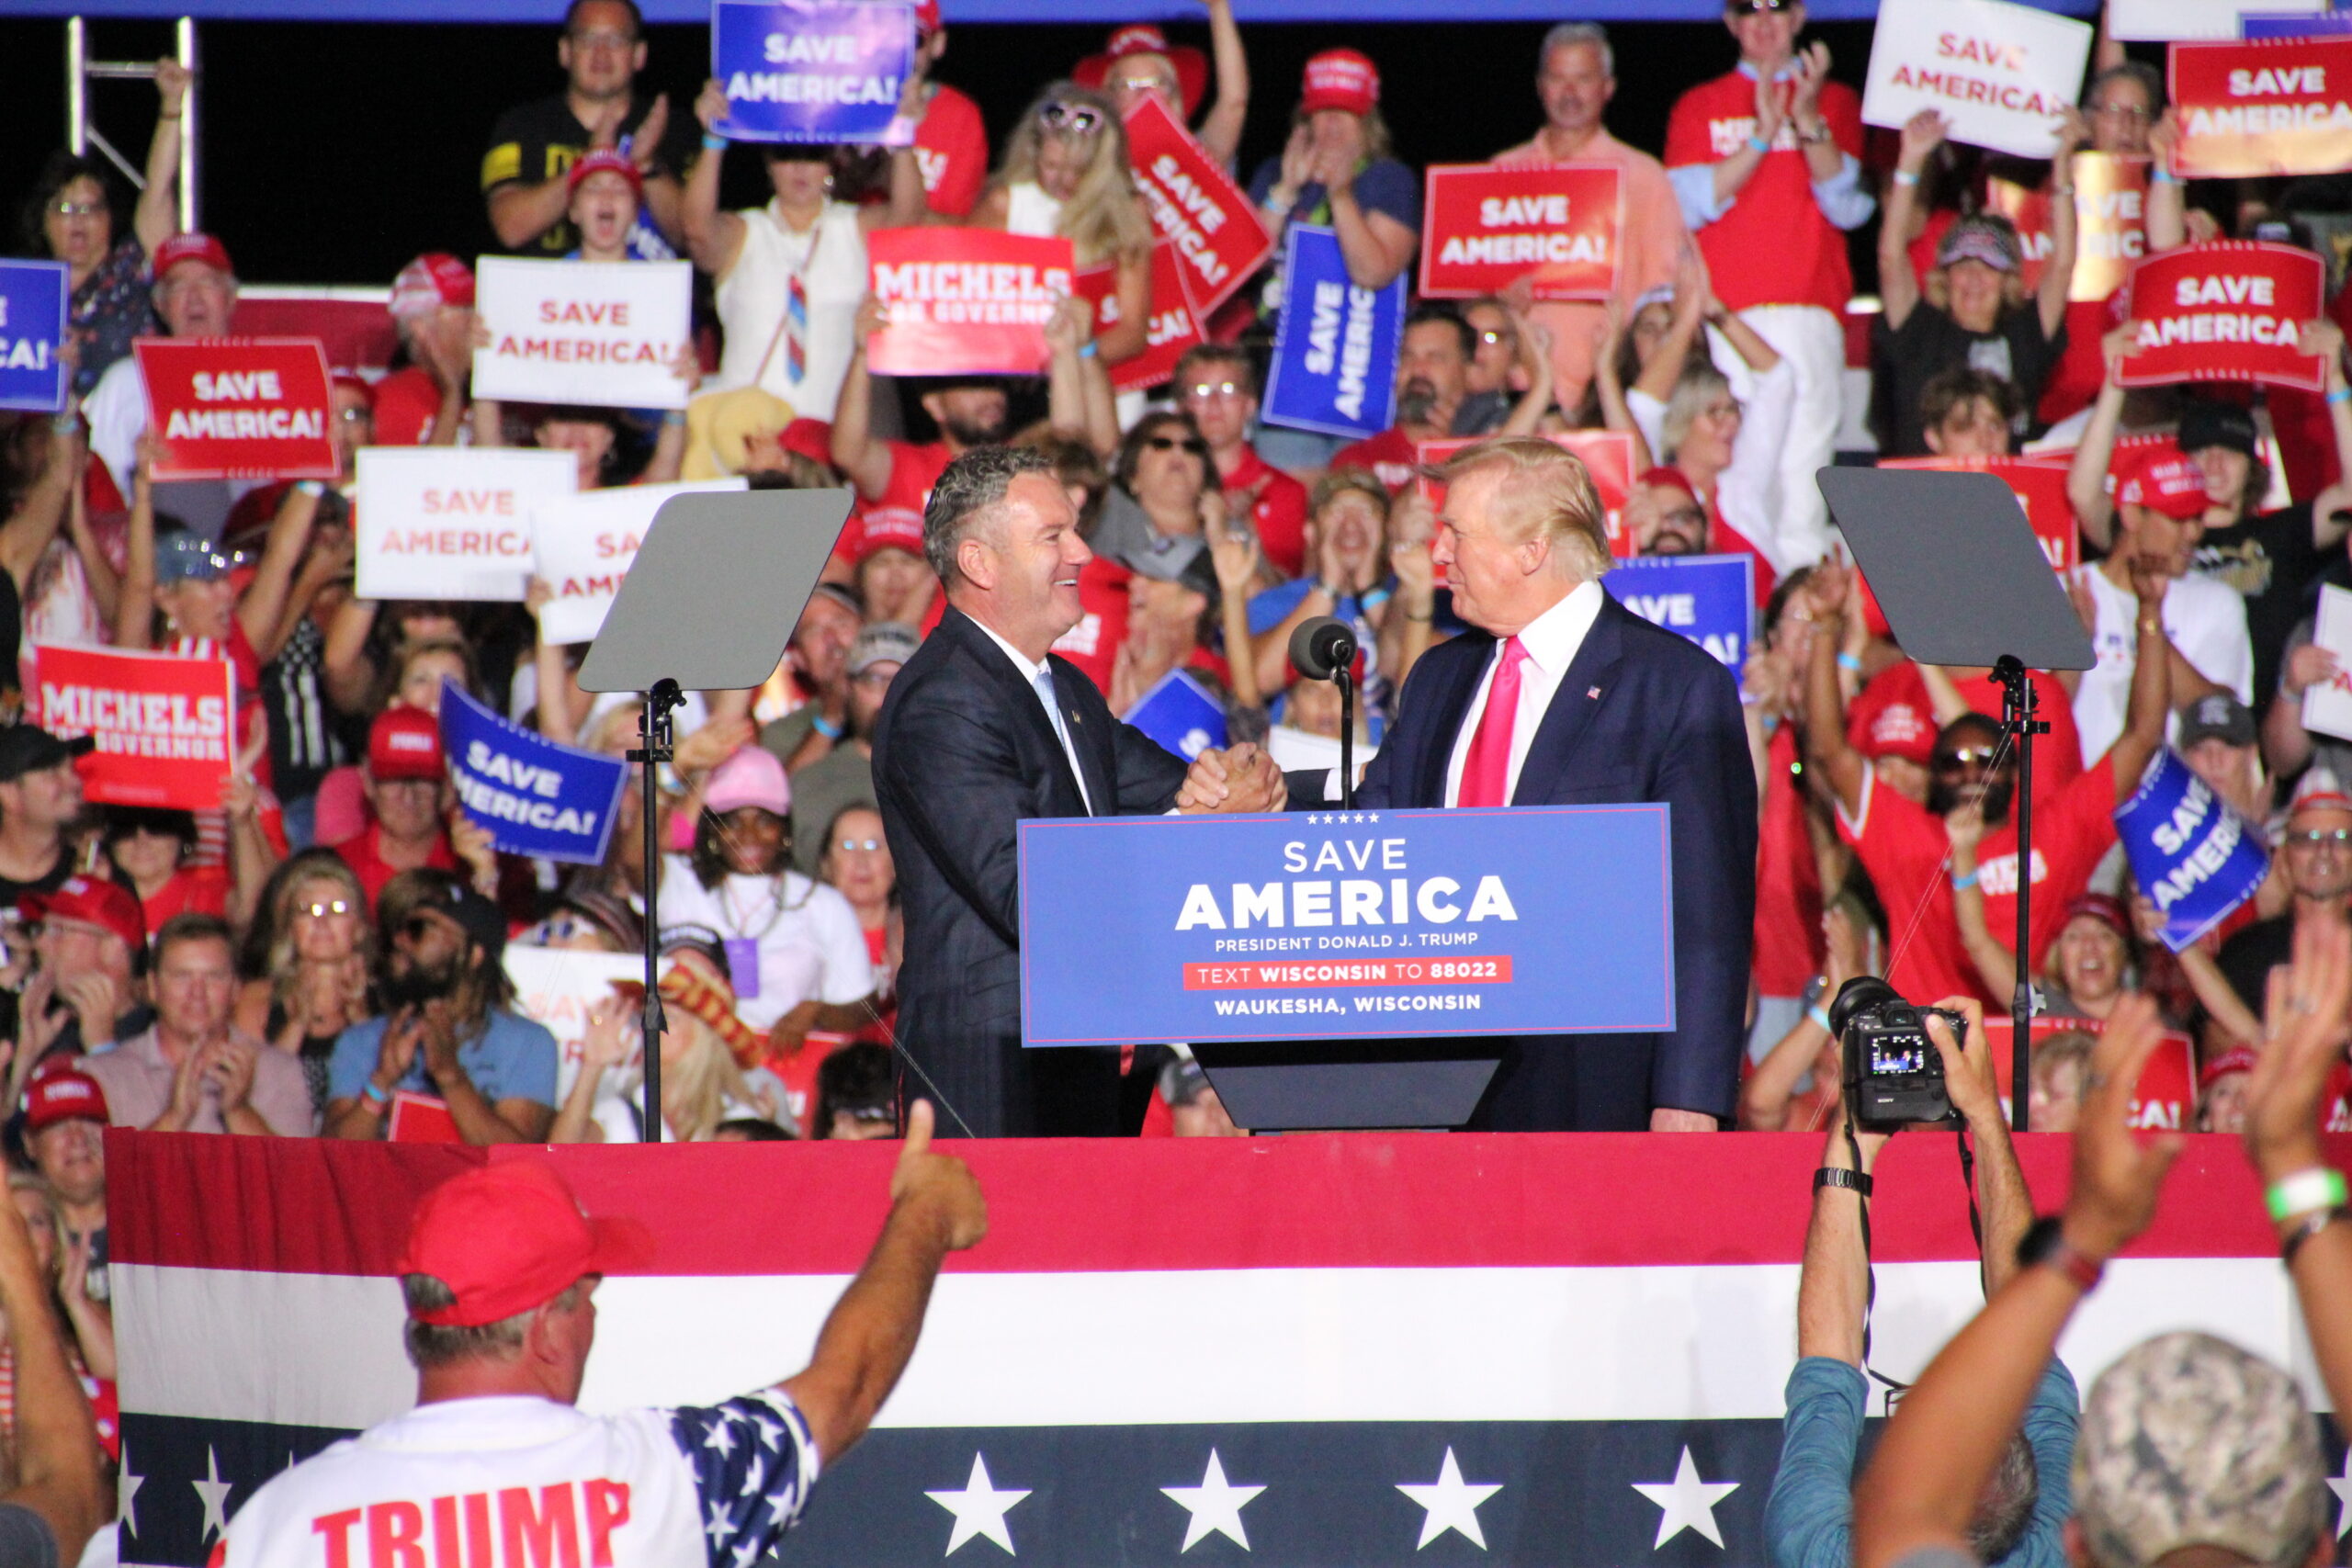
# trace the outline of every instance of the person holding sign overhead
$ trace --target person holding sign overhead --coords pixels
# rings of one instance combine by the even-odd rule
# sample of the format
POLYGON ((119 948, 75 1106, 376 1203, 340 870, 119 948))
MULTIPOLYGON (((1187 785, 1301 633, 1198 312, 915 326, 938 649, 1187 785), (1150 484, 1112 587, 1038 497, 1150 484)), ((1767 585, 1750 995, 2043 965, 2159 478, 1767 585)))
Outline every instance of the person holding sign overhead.
MULTIPOLYGON (((1159 28, 1148 22, 1123 26, 1112 33, 1102 53, 1079 62, 1070 73, 1080 85, 1104 93, 1123 118, 1145 96, 1156 97, 1181 124, 1189 121, 1203 96, 1208 62, 1192 46, 1170 46, 1159 28)), ((1238 152, 1250 96, 1247 57, 1229 0, 1206 0, 1218 96, 1194 135, 1216 162, 1230 166, 1238 152)))
MULTIPOLYGON (((854 344, 853 322, 867 285, 866 231, 878 227, 906 226, 922 220, 923 192, 912 146, 899 147, 891 153, 891 198, 887 205, 860 207, 833 197, 832 145, 778 141, 761 144, 773 198, 763 207, 731 213, 719 209, 720 166, 728 142, 716 130, 729 118, 729 101, 720 82, 707 81, 694 107, 705 129, 704 152, 686 181, 683 215, 688 254, 698 269, 711 276, 726 343, 716 383, 721 389, 757 387, 782 400, 800 417, 831 421, 854 344)), ((920 78, 910 76, 907 96, 914 94, 920 78)))

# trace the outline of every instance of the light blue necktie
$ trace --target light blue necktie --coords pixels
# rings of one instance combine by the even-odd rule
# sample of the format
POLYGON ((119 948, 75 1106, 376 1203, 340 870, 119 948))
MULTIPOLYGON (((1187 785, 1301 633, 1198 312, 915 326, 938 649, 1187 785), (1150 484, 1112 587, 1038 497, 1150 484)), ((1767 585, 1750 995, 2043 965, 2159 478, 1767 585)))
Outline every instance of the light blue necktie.
POLYGON ((1087 800, 1088 814, 1091 816, 1091 802, 1087 797, 1083 776, 1059 704, 1050 667, 1035 671, 1033 680, 1033 687, 1040 697, 1070 765, 1073 776, 1078 784, 1082 800, 1087 800))

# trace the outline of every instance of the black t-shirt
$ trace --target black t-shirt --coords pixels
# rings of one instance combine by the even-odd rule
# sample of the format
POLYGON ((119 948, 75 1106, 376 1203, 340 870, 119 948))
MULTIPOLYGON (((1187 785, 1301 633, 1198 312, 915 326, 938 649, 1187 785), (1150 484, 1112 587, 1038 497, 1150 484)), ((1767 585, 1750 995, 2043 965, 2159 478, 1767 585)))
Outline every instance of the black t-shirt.
POLYGON ((2245 599, 2255 664, 2254 688, 2257 709, 2276 689, 2287 645, 2297 623, 2308 613, 2309 589, 2329 559, 2314 547, 2312 510, 2309 502, 2300 502, 2277 511, 2251 515, 2226 528, 2207 530, 2194 556, 2194 569, 2237 590, 2245 599))
POLYGON ((59 889, 73 874, 72 859, 61 850, 50 872, 36 880, 19 881, 0 874, 0 909, 12 909, 22 897, 29 893, 51 893, 59 889))
POLYGON ((2047 377, 2063 354, 2066 338, 2064 323, 2055 337, 2043 333, 2039 306, 2032 301, 2005 310, 1992 333, 1973 333, 1961 327, 1947 312, 1921 299, 1899 329, 1890 330, 1880 316, 1873 337, 1879 383, 1887 389, 1882 410, 1889 457, 1926 456, 1920 403, 1925 387, 1937 375, 1953 368, 1973 368, 1997 375, 2018 388, 2025 410, 2037 406, 2047 377))
POLYGON ((2217 958, 2218 965, 2238 997, 2258 1018, 2263 1012, 2267 1000, 2267 977, 2272 967, 2290 963, 2294 920, 2291 913, 2258 921, 2241 930, 2223 944, 2217 958))
MULTIPOLYGON (((481 186, 485 195, 501 185, 517 181, 534 185, 562 177, 591 146, 592 135, 572 112, 567 97, 560 94, 508 109, 494 124, 481 164, 481 186)), ((654 172, 675 176, 688 163, 700 123, 673 102, 663 141, 653 160, 654 172)), ((559 260, 578 247, 579 236, 567 218, 507 254, 559 260)), ((634 259, 672 260, 675 255, 642 211, 628 238, 634 259)), ((651 96, 637 96, 622 123, 623 137, 631 136, 651 107, 651 96)))

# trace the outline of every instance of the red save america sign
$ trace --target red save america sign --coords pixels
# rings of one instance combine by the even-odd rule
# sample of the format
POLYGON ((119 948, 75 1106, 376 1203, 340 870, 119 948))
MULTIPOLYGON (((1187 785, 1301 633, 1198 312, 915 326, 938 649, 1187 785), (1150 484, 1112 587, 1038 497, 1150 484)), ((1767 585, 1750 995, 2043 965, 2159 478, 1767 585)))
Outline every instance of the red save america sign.
POLYGON ((2321 357, 2302 347, 2303 328, 2321 314, 2325 285, 2324 265, 2317 255, 2296 247, 2256 242, 2227 241, 2179 248, 2139 263, 2128 282, 2129 318, 2137 330, 2138 352, 2122 359, 2119 380, 2127 387, 2188 381, 2261 381, 2318 392, 2325 383, 2321 357))
POLYGON ((233 674, 229 661, 78 647, 37 645, 34 649, 35 719, 42 728, 64 738, 91 737, 95 749, 77 763, 86 796, 93 803, 217 811, 232 761, 233 674))
POLYGON ((311 338, 141 338, 133 346, 146 393, 150 430, 159 435, 164 450, 154 477, 164 479, 337 478, 335 453, 328 434, 331 408, 329 372, 322 344, 311 338))
POLYGON ((1522 277, 1532 277, 1534 298, 1545 299, 1606 299, 1614 292, 1622 215, 1622 175, 1615 165, 1566 164, 1537 169, 1498 168, 1488 165, 1436 165, 1428 170, 1419 280, 1421 295, 1443 298, 1476 298, 1498 293, 1522 277))
POLYGON ((1125 119, 1132 175, 1159 234, 1173 245, 1183 265, 1196 316, 1206 318, 1233 293, 1269 258, 1274 246, 1247 195, 1155 96, 1146 94, 1125 119))
POLYGON ((1058 302, 1073 289, 1071 246, 1068 239, 1018 235, 972 228, 878 229, 867 236, 870 290, 884 308, 887 325, 867 343, 869 367, 877 374, 918 376, 950 374, 1035 375, 1046 369, 1049 357, 1044 329, 1058 302))
MULTIPOLYGON (((2129 1120, 2135 1127, 2185 1131, 2193 1129, 2197 1098, 2192 1044, 2187 1034, 2168 1030, 2143 1068, 2133 1094, 2129 1120)), ((2006 1106, 2010 1102, 2014 1029, 2008 1017, 1985 1019, 1985 1045, 1991 1050, 1997 1089, 2006 1106)), ((2077 1030, 2096 1035, 2103 1030, 2103 1021, 2041 1018, 2029 1024, 2030 1051, 2038 1055, 2052 1036, 2077 1030)))
MULTIPOLYGON (((1544 438, 1581 458, 1592 478, 1604 511, 1604 525, 1611 552, 1620 558, 1631 558, 1635 552, 1622 520, 1634 485, 1634 451, 1631 434, 1603 430, 1578 430, 1551 433, 1544 438)), ((1443 464, 1462 451, 1477 444, 1480 438, 1453 438, 1420 444, 1418 459, 1427 468, 1443 464)), ((1444 487, 1432 481, 1423 481, 1433 505, 1442 506, 1444 487)))
POLYGON ((1880 468, 1959 472, 1990 472, 2002 479, 2014 492, 2040 545, 2054 570, 2064 571, 2081 564, 2079 532, 2066 491, 2067 463, 2039 458, 1926 457, 1881 460, 1880 468))
POLYGON ((2278 175, 2335 173, 2352 165, 2352 38, 2313 37, 2254 42, 2174 43, 2169 51, 2170 93, 2182 132, 2175 157, 2175 172, 2183 177, 2255 177, 2278 175))
MULTIPOLYGON (((1174 373, 1176 363, 1186 350, 1205 339, 1185 275, 1186 271, 1172 244, 1164 239, 1155 243, 1151 256, 1149 319, 1145 351, 1109 366, 1109 381, 1116 391, 1143 390, 1165 383, 1174 373)), ((1078 271, 1074 278, 1075 292, 1093 304, 1096 337, 1118 324, 1120 319, 1115 265, 1107 263, 1078 271)))

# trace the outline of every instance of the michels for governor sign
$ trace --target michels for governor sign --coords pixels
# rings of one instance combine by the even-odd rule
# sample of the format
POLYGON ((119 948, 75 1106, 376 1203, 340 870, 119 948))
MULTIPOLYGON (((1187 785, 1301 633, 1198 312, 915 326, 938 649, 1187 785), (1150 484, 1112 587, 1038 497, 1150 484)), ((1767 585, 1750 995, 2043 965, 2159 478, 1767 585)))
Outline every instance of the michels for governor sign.
POLYGON ((684 409, 689 390, 673 369, 690 341, 691 265, 684 262, 599 263, 482 257, 478 265, 476 311, 488 340, 474 350, 472 387, 475 396, 537 402, 650 409, 684 409))
POLYGON ((885 324, 867 343, 868 365, 876 374, 913 376, 952 374, 1035 375, 1046 368, 1049 355, 1043 330, 1062 299, 1073 291, 1072 247, 1069 239, 1012 234, 971 228, 903 228, 875 231, 867 236, 870 290, 883 310, 885 324))
POLYGON ((542 501, 575 492, 579 462, 571 452, 503 448, 368 447, 357 454, 356 592, 368 599, 522 600, 534 565, 531 512, 542 501))
POLYGON ((1406 307, 1406 281, 1401 276, 1378 290, 1363 288, 1349 277, 1335 233, 1329 227, 1292 224, 1285 240, 1283 303, 1261 413, 1268 423, 1337 435, 1367 436, 1392 423, 1396 389, 1396 367, 1406 307))
POLYGON ((202 811, 218 811, 233 761, 233 669, 228 661, 76 646, 38 645, 33 649, 36 689, 32 716, 45 729, 66 739, 89 737, 93 750, 77 763, 86 796, 95 803, 202 811))
POLYGON ((1884 0, 1876 21, 1863 105, 1863 119, 1870 125, 1898 129, 1921 110, 1934 109, 1945 116, 1952 141, 2030 158, 2052 157, 2065 111, 2078 99, 2094 33, 2090 25, 2004 0, 1884 0))
POLYGON ((322 347, 316 339, 141 338, 133 345, 149 412, 149 428, 161 440, 164 453, 153 474, 162 479, 338 478, 335 452, 327 427, 332 407, 328 370, 322 347))
POLYGON ((440 716, 443 747, 462 812, 491 833, 495 847, 502 852, 576 863, 599 863, 603 860, 628 767, 622 759, 561 745, 503 718, 452 682, 445 682, 440 716))
POLYGON ((2174 171, 2182 177, 2256 177, 2281 175, 2337 173, 2352 164, 2352 38, 2312 38, 2255 42, 2175 44, 2169 57, 2170 92, 2180 130, 2174 171))
POLYGON ((716 133, 737 141, 876 143, 887 141, 915 48, 913 10, 904 0, 789 0, 780 5, 756 0, 719 0, 712 6, 712 73, 726 94, 729 108, 716 133))

